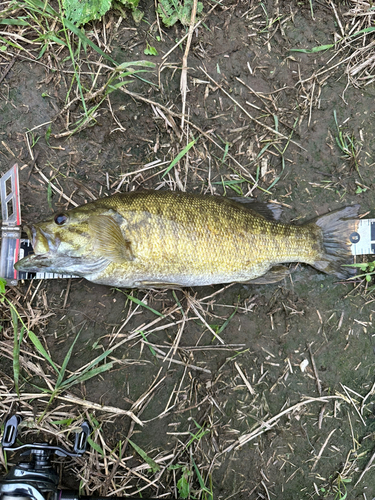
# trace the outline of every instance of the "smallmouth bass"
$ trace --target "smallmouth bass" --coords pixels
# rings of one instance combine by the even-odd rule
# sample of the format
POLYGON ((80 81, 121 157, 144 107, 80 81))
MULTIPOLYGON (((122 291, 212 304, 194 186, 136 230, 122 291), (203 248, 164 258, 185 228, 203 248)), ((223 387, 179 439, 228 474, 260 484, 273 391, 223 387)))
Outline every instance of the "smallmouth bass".
POLYGON ((346 207, 327 214, 301 225, 290 225, 271 220, 253 209, 247 198, 241 200, 209 195, 200 195, 177 192, 144 191, 113 195, 55 215, 26 229, 35 253, 20 260, 15 266, 18 271, 73 274, 94 282, 111 286, 136 288, 196 286, 236 282, 268 283, 282 280, 289 272, 281 263, 299 262, 310 264, 317 269, 342 279, 353 273, 353 269, 341 267, 351 259, 349 235, 356 230, 358 205, 346 207))

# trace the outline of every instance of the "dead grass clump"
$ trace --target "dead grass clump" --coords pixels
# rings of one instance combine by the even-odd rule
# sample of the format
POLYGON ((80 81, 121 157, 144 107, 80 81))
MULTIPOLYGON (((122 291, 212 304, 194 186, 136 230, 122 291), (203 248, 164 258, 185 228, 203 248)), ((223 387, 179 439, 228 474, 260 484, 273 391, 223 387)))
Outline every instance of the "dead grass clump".
POLYGON ((361 87, 369 85, 375 81, 375 11, 373 3, 360 0, 350 0, 351 8, 343 14, 344 19, 346 23, 344 27, 340 24, 344 37, 344 42, 349 46, 352 53, 348 59, 346 70, 349 80, 353 85, 361 87))

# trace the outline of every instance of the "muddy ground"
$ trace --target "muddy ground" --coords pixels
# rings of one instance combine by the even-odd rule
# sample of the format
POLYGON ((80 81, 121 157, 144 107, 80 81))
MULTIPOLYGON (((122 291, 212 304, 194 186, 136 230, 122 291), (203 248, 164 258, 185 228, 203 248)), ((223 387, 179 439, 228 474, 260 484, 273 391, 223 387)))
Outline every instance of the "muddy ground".
MULTIPOLYGON (((42 415, 36 428, 43 431, 63 419, 60 443, 69 443, 67 418, 88 418, 96 429, 92 439, 105 451, 93 450, 86 465, 83 459, 68 461, 70 486, 78 486, 77 473, 81 473, 88 494, 138 494, 167 498, 178 498, 177 483, 184 471, 192 498, 251 499, 375 498, 374 469, 365 470, 374 452, 375 420, 373 393, 375 358, 372 295, 365 296, 363 284, 344 283, 299 264, 289 279, 267 286, 237 285, 208 287, 177 291, 116 290, 79 279, 25 282, 6 292, 59 366, 80 330, 68 368, 73 373, 110 347, 117 346, 106 358, 114 367, 61 393, 48 408, 40 390, 56 376, 26 336, 21 349, 21 403, 8 395, 14 392, 11 360, 13 340, 9 326, 9 311, 4 312, 1 349, 2 417, 10 410, 19 411, 31 420, 42 415), (153 471, 128 443, 120 466, 109 454, 128 437, 161 465, 162 473, 153 471), (129 410, 144 423, 140 425, 121 410, 129 410), (154 312, 134 302, 134 297, 151 307, 154 312), (208 490, 202 490, 199 473, 208 490), (81 398, 76 405, 68 397, 81 398)), ((116 192, 145 188, 185 190, 191 192, 254 196, 260 200, 272 200, 284 206, 283 221, 302 221, 347 204, 361 203, 361 213, 372 217, 374 157, 375 153, 374 84, 364 86, 346 74, 346 63, 335 65, 349 53, 344 51, 330 62, 336 48, 314 53, 292 52, 332 43, 339 32, 338 17, 345 25, 350 4, 315 2, 313 19, 308 2, 225 2, 204 5, 205 20, 194 32, 188 58, 187 125, 180 129, 181 96, 180 80, 183 51, 180 47, 162 58, 187 31, 180 23, 159 33, 152 1, 139 4, 146 14, 139 25, 113 11, 86 29, 94 41, 106 39, 102 46, 118 62, 146 59, 156 63, 155 68, 127 85, 125 89, 162 106, 158 114, 155 105, 120 91, 113 92, 100 106, 91 127, 59 138, 83 114, 79 98, 65 109, 71 77, 70 63, 52 51, 33 61, 22 51, 0 83, 0 169, 3 173, 16 161, 20 166, 22 221, 31 222, 72 206, 62 194, 79 204, 116 192), (356 143, 356 156, 346 159, 335 141, 340 131, 356 143), (170 162, 194 137, 198 142, 165 177, 161 176, 170 162), (157 49, 159 56, 145 56, 147 43, 157 49), (158 159, 160 166, 144 167, 158 159)), ((90 63, 96 56, 88 51, 81 61, 82 79, 87 89, 98 67, 90 63)), ((8 67, 10 58, 2 55, 1 71, 8 67)), ((97 79, 99 88, 107 74, 105 68, 97 79)))

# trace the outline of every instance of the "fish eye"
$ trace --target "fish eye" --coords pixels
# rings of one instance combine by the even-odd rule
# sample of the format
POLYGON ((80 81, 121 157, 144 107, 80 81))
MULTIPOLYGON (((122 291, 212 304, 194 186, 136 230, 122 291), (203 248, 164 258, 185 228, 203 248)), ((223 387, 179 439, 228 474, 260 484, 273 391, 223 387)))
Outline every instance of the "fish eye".
POLYGON ((57 225, 63 225, 68 219, 68 217, 64 214, 57 214, 54 219, 54 220, 57 225))

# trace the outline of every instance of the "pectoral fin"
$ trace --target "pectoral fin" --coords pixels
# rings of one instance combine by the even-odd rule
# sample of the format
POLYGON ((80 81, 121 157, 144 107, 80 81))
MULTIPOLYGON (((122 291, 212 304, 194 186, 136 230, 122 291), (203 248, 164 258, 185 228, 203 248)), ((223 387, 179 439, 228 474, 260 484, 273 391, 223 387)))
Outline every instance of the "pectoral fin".
POLYGON ((94 249, 99 251, 102 256, 113 262, 120 263, 124 261, 134 260, 130 242, 125 239, 120 227, 116 221, 111 216, 103 215, 92 215, 88 221, 90 230, 92 231, 94 240, 94 249))
POLYGON ((263 275, 259 277, 245 282, 240 283, 253 284, 269 284, 278 282, 287 277, 290 273, 289 269, 282 265, 278 265, 271 268, 268 272, 263 275))

